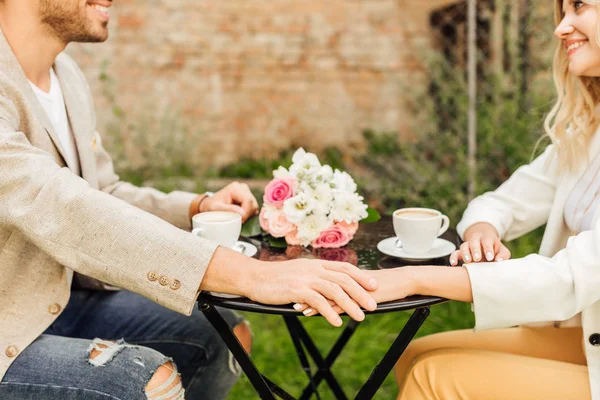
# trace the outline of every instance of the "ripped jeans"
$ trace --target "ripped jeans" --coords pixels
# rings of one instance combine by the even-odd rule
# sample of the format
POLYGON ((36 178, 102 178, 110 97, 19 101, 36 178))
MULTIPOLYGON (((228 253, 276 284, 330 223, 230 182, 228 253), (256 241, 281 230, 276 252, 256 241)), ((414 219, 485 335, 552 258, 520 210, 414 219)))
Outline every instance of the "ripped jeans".
MULTIPOLYGON (((224 399, 240 375, 240 368, 215 330, 196 308, 190 318, 169 310, 141 296, 124 290, 114 292, 86 290, 74 290, 68 305, 52 326, 17 357, 0 383, 0 399, 21 400, 128 400, 147 399, 145 388, 157 368, 170 360, 174 363, 181 377, 187 400, 202 400, 224 399), (104 346, 102 354, 90 361, 90 352, 101 343, 98 339, 118 341, 113 347, 104 346)), ((232 328, 243 322, 242 318, 229 310, 219 310, 232 328)))

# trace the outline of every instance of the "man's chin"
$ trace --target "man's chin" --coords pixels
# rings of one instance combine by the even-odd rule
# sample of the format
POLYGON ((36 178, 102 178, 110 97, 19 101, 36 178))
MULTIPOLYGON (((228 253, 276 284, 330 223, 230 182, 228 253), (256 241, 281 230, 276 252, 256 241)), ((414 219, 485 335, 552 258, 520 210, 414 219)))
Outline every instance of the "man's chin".
POLYGON ((100 43, 106 41, 108 38, 108 31, 100 33, 100 32, 93 34, 78 36, 71 39, 70 42, 87 43, 100 43))

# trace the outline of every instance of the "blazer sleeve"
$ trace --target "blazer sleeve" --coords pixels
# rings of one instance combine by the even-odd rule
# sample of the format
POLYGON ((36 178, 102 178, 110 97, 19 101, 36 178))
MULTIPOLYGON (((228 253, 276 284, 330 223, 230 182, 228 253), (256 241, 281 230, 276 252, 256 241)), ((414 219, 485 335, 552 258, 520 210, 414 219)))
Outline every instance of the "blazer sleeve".
POLYGON ((138 187, 130 183, 121 180, 114 170, 112 158, 102 146, 102 141, 98 132, 95 132, 96 146, 96 165, 100 190, 123 200, 137 207, 155 215, 182 229, 191 230, 191 222, 189 214, 190 204, 199 195, 197 194, 181 191, 173 191, 168 194, 152 188, 146 187, 138 187))
POLYGON ((475 223, 486 222, 493 226, 503 240, 511 240, 527 233, 546 223, 549 217, 556 191, 557 175, 555 160, 554 145, 549 145, 544 152, 531 163, 521 167, 514 172, 510 178, 494 191, 486 193, 472 200, 465 211, 461 220, 457 226, 458 233, 464 240, 464 232, 475 223))
POLYGON ((570 238, 566 247, 550 259, 536 254, 519 259, 510 260, 499 263, 480 263, 466 265, 472 286, 474 310, 476 318, 476 329, 502 328, 526 323, 567 320, 600 300, 600 271, 597 264, 600 259, 600 226, 597 222, 595 228, 570 238))
POLYGON ((182 230, 163 220, 105 192, 91 188, 88 183, 67 169, 59 166, 51 155, 32 145, 23 132, 19 131, 20 122, 17 108, 0 87, 0 224, 19 231, 39 249, 67 268, 110 284, 136 292, 164 306, 184 314, 191 314, 201 282, 217 246, 182 230), (162 276, 165 286, 155 279, 162 276), (177 280, 181 286, 171 285, 177 280))

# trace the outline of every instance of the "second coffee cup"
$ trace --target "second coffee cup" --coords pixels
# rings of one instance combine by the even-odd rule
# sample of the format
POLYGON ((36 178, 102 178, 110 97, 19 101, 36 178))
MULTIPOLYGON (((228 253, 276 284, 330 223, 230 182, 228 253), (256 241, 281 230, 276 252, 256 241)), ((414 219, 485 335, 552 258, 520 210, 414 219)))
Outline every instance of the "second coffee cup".
POLYGON ((393 214, 393 224, 396 235, 400 240, 400 246, 404 252, 415 254, 427 254, 431 249, 435 240, 447 230, 449 226, 449 218, 437 210, 426 208, 404 208, 395 211, 393 214))
POLYGON ((241 233, 242 225, 242 220, 240 215, 232 212, 218 211, 213 211, 196 214, 192 219, 193 228, 192 234, 214 242, 224 247, 233 248, 237 241, 241 233))

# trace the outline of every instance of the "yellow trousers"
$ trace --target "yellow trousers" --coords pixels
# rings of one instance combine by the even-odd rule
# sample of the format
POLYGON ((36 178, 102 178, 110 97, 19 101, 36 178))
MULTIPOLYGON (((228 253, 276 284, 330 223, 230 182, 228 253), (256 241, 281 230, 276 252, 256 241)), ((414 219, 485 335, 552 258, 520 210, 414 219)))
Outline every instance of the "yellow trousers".
POLYGON ((583 400, 591 399, 590 389, 581 328, 541 328, 518 327, 514 328, 475 332, 468 330, 446 332, 423 337, 412 342, 396 365, 395 373, 400 389, 398 399, 407 400, 432 399, 441 400, 528 400, 549 399, 566 400, 570 399, 583 400))

